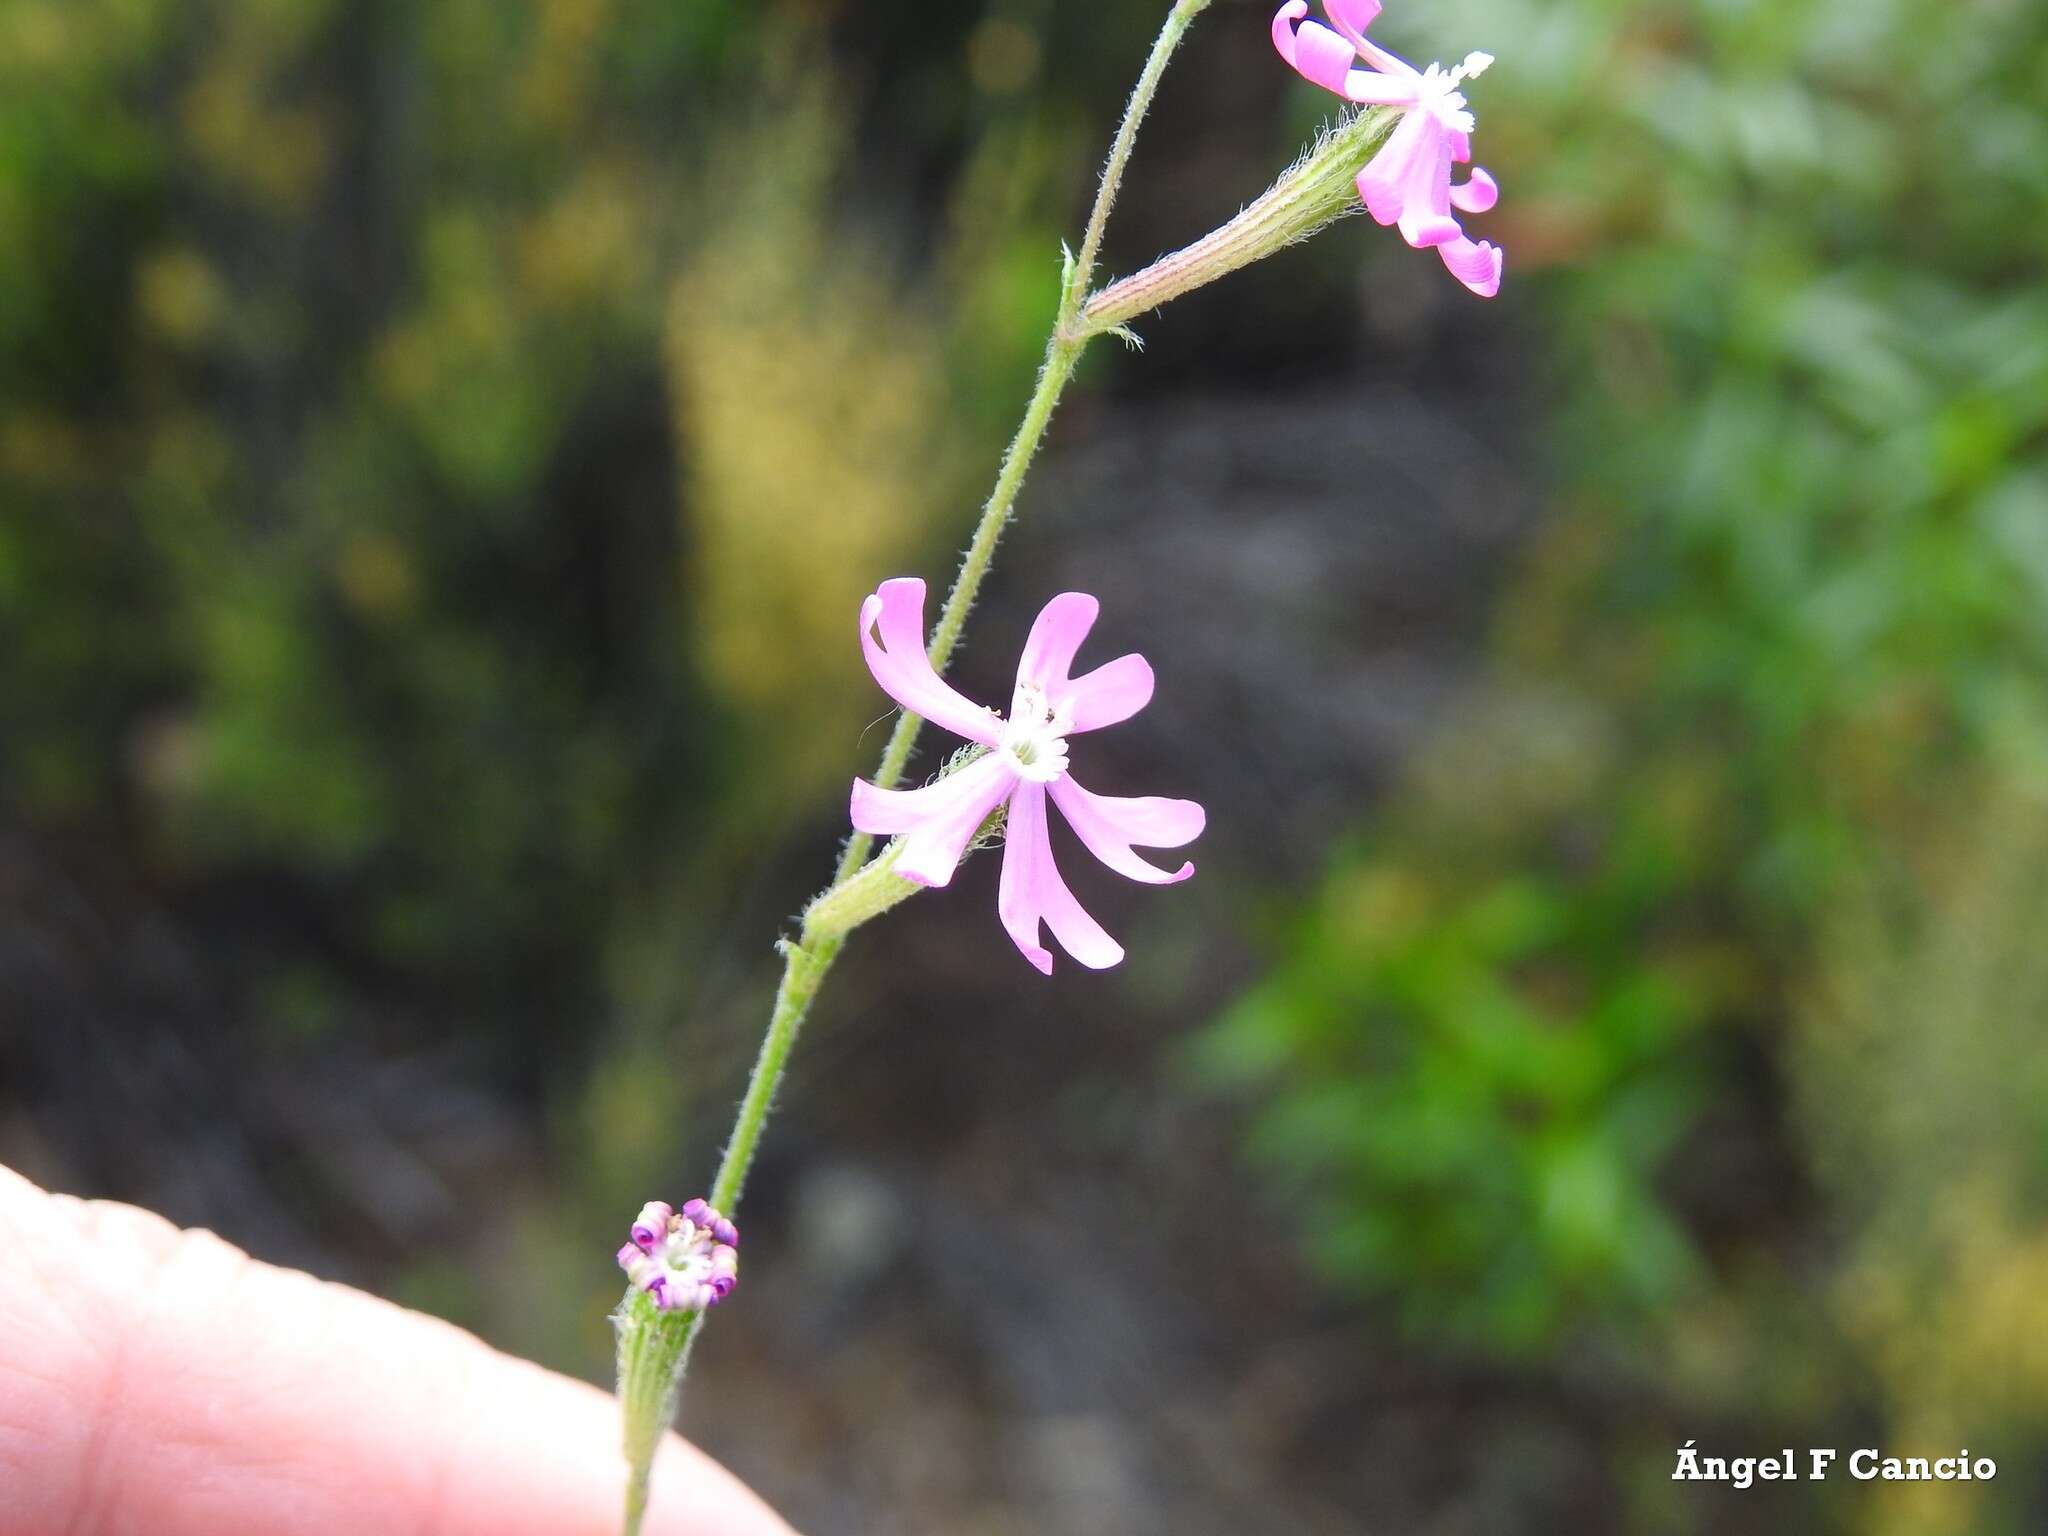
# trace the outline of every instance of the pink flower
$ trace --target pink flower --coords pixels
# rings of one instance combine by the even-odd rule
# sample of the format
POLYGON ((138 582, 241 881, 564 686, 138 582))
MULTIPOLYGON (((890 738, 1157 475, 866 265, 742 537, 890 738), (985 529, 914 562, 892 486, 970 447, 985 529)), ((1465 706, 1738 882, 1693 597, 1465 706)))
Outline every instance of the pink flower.
POLYGON ((1505 258, 1497 245, 1469 240, 1451 210, 1481 213, 1494 206, 1499 190, 1491 175, 1475 167, 1466 183, 1452 184, 1452 165, 1470 163, 1474 119, 1458 86, 1483 72, 1493 61, 1491 55, 1474 52, 1452 71, 1433 63, 1423 72, 1367 40, 1363 33, 1380 11, 1380 0, 1323 0, 1324 10, 1335 29, 1307 19, 1306 0, 1288 0, 1274 16, 1271 35, 1280 54, 1302 77, 1357 104, 1401 108, 1402 120, 1357 178, 1360 197, 1381 225, 1397 225, 1411 247, 1435 247, 1453 276, 1474 292, 1488 298, 1498 293, 1505 258))
POLYGON ((1068 737, 1126 720, 1150 702, 1154 683, 1150 665, 1136 653, 1117 658, 1077 678, 1069 676, 1073 660, 1100 611, 1096 598, 1076 591, 1057 595, 1040 612, 1020 658, 1010 717, 977 706, 939 678, 927 659, 923 618, 925 583, 917 578, 887 580, 862 603, 859 628, 866 660, 878 684, 905 709, 988 750, 965 766, 921 789, 889 791, 856 779, 852 788, 851 819, 859 831, 903 837, 894 872, 920 885, 945 886, 978 830, 998 806, 1009 806, 998 903, 1000 919, 1019 949, 1042 973, 1051 974, 1053 954, 1038 943, 1041 921, 1075 961, 1098 970, 1119 963, 1125 952, 1076 901, 1055 867, 1048 834, 1048 796, 1091 853, 1118 873, 1146 883, 1174 883, 1193 875, 1192 862, 1169 873, 1135 854, 1133 845, 1170 849, 1188 844, 1204 830, 1205 812, 1195 801, 1154 797, 1124 798, 1092 794, 1068 774, 1068 737))

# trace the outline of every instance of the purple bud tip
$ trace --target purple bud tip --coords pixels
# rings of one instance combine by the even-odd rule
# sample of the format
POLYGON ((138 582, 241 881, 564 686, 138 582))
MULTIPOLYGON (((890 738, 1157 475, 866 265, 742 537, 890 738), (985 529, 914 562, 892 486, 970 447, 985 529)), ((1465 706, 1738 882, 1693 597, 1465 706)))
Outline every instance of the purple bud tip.
POLYGON ((618 1251, 618 1260, 630 1283, 646 1293, 661 1311, 694 1311, 714 1305, 735 1289, 738 1233, 735 1225, 702 1198, 690 1200, 679 1211, 662 1202, 648 1202, 631 1228, 632 1241, 618 1251))

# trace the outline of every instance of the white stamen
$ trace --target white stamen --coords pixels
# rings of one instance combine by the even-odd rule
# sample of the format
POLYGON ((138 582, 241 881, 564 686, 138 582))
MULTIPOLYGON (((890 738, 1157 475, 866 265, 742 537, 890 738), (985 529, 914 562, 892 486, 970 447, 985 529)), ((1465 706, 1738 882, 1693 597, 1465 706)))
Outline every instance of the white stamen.
POLYGON ((1462 64, 1451 75, 1452 84, 1477 78, 1495 62, 1494 55, 1481 51, 1469 52, 1462 64))
POLYGON ((1455 88, 1474 59, 1485 60, 1479 67, 1481 71, 1491 60, 1489 55, 1473 54, 1456 72, 1447 72, 1440 63, 1432 63, 1423 73, 1418 83, 1418 107, 1428 111, 1449 131, 1467 134, 1474 132, 1475 118, 1467 108, 1466 98, 1455 88))
POLYGON ((998 747, 1010 766, 1025 780, 1047 784, 1068 772, 1068 748, 1065 738, 1071 724, 1050 708, 1041 689, 1029 683, 1019 685, 1013 703, 1012 717, 1003 728, 998 747))

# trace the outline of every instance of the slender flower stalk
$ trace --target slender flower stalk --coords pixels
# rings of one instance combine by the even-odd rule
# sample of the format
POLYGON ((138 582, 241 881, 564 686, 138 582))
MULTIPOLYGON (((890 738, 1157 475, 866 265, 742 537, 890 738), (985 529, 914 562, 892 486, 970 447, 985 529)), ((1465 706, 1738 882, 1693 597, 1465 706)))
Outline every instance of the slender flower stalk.
MULTIPOLYGON (((1080 256, 1067 262, 1058 315, 1033 392, 1003 460, 927 647, 931 670, 942 674, 949 663, 1054 410, 1091 335, 1071 328, 1083 305, 1088 278, 1135 139, 1167 63, 1191 22, 1211 0, 1177 0, 1159 33, 1127 105, 1090 212, 1080 256)), ((837 956, 848 929, 813 918, 834 912, 833 897, 863 872, 873 848, 873 834, 857 831, 846 843, 831 887, 808 909, 796 941, 783 943, 784 972, 760 1054, 713 1187, 712 1203, 728 1211, 735 1208, 791 1047, 819 986, 837 956)), ((891 789, 901 780, 921 729, 923 718, 906 710, 899 716, 872 780, 876 788, 891 789)))
MULTIPOLYGON (((1123 114, 1086 223, 1080 255, 1066 263, 1058 312, 1031 398, 1005 455, 926 650, 932 669, 942 674, 951 658, 1036 451, 1091 334, 1077 325, 1102 237, 1138 132, 1168 61, 1191 23, 1211 0, 1176 0, 1156 39, 1123 114)), ((868 865, 874 834, 856 831, 842 851, 831 887, 806 911, 797 939, 781 943, 784 967, 763 1041, 709 1197, 710 1205, 730 1214, 735 1209, 802 1022, 857 917, 845 899, 868 865)), ((640 1536, 654 1451, 673 1414, 704 1310, 661 1312, 639 1286, 632 1286, 613 1317, 619 1336, 619 1390, 625 1417, 625 1451, 629 1471, 622 1536, 640 1536)), ((922 721, 906 711, 896 723, 872 781, 882 790, 895 787, 908 765, 922 721)), ((884 881, 914 892, 909 883, 885 874, 884 881)))

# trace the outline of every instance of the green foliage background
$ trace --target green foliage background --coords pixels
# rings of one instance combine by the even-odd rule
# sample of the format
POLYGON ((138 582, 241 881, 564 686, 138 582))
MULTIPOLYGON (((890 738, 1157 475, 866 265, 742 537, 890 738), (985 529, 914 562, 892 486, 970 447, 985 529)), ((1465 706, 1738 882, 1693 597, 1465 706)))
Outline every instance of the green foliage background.
MULTIPOLYGON (((2039 1434, 2048 1384, 2017 1340, 2039 1333, 2042 1168, 2048 1109, 2039 1092, 2041 894, 2033 883, 2044 778, 2048 516, 2048 120, 2048 15, 2028 5, 1473 5, 1441 6, 1432 29, 1518 39, 1510 64, 1485 80, 1491 151, 1514 172, 1509 252, 1545 263, 1559 507, 1499 613, 1491 678, 1420 753, 1395 804, 1365 822, 1317 897, 1275 936, 1276 967, 1198 1047, 1195 1066, 1215 1081, 1257 1085, 1248 1153, 1308 1203, 1306 1238, 1332 1277, 1401 1300, 1412 1329, 1490 1351, 1543 1356, 1619 1333, 1646 1375, 1700 1410, 1810 1428, 1818 1402, 1881 1398, 1894 1441, 2039 1434), (1731 1134, 1781 1143, 1783 1208, 1731 1212, 1708 1182, 1731 1134), (1777 1126, 1738 1123, 1760 1073, 1786 1082, 1797 1107, 1777 1126)), ((1885 1489, 1866 1529, 2026 1529, 2026 1495, 2007 1486, 1969 1499, 1885 1489)))

